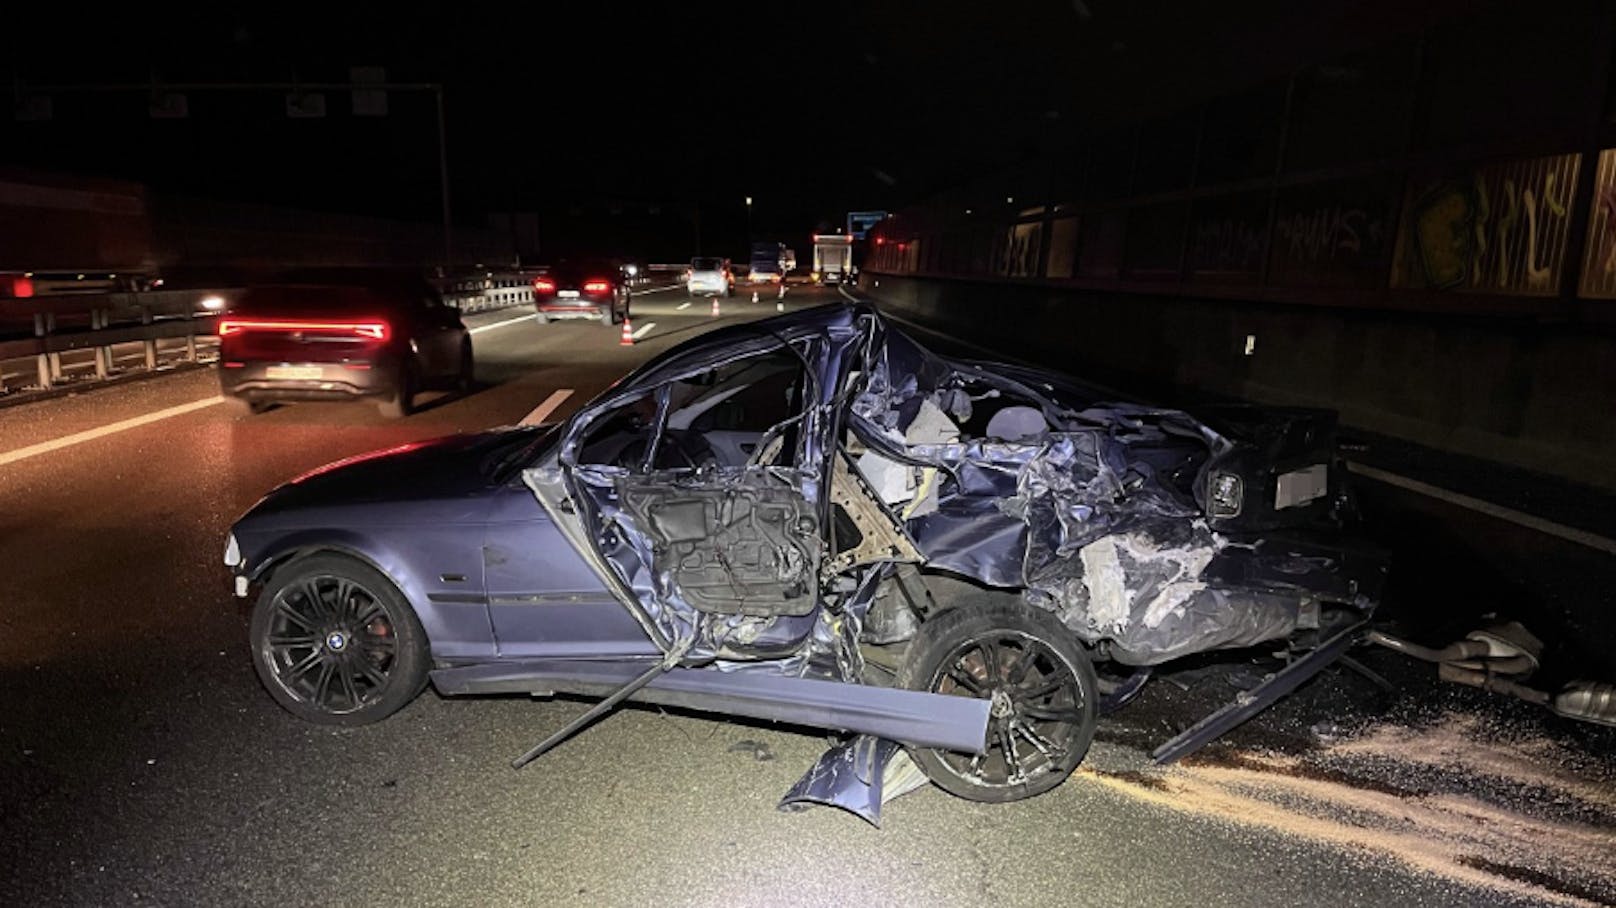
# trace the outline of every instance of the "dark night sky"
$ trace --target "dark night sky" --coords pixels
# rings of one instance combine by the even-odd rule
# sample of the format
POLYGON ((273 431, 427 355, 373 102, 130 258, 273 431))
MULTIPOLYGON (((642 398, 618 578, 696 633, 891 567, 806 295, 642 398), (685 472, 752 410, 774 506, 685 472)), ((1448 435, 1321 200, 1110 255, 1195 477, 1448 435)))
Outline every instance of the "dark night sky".
MULTIPOLYGON (((67 3, 21 11, 8 42, 14 78, 24 84, 169 81, 345 81, 349 65, 385 66, 393 81, 441 81, 447 86, 449 154, 457 217, 475 224, 491 209, 563 210, 584 202, 701 205, 704 221, 732 231, 752 194, 758 230, 798 231, 853 207, 893 207, 1105 124, 1165 111, 1400 32, 1415 30, 1463 5, 1451 2, 1236 0, 1222 3, 1116 0, 967 3, 902 0, 898 2, 795 4, 432 4, 419 7, 219 4, 185 12, 114 6, 87 21, 67 3)), ((192 96, 187 120, 151 121, 141 98, 57 97, 51 123, 4 123, 0 157, 16 164, 137 178, 198 195, 265 200, 344 211, 433 218, 438 206, 431 103, 395 96, 385 120, 353 120, 345 97, 332 96, 325 120, 286 120, 280 96, 192 96)))

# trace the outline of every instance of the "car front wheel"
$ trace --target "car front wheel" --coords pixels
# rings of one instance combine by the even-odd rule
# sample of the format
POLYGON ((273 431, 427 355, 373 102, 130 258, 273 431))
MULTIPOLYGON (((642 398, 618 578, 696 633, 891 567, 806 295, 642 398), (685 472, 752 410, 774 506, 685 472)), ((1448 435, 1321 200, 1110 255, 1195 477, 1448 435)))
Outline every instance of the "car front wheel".
POLYGON ((1097 680, 1089 657, 1073 635, 1054 615, 1017 602, 965 603, 926 620, 909 645, 896 682, 901 688, 991 700, 985 754, 976 755, 929 748, 910 748, 910 753, 932 782, 952 794, 974 801, 1005 802, 1041 795, 1063 782, 1083 759, 1092 740, 1096 723, 1097 680))
POLYGON ((377 721, 397 711, 419 694, 427 681, 428 659, 425 632, 404 598, 384 575, 360 561, 336 554, 318 554, 291 562, 275 572, 255 604, 249 631, 255 669, 268 692, 283 708, 310 722, 338 725, 360 725, 377 721))

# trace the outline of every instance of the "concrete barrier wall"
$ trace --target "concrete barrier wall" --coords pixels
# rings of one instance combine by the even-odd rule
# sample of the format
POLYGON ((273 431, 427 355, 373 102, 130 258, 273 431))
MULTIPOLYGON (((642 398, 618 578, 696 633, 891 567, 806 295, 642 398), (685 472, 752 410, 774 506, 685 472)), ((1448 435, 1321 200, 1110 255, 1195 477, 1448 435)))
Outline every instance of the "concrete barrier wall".
POLYGON ((1335 309, 1238 301, 1096 292, 951 279, 903 277, 866 271, 860 281, 865 290, 897 314, 982 345, 1054 366, 1090 380, 1169 400, 1187 401, 1202 396, 1232 397, 1262 403, 1327 407, 1341 412, 1343 424, 1436 448, 1533 470, 1616 491, 1616 339, 1604 331, 1510 319, 1335 309))

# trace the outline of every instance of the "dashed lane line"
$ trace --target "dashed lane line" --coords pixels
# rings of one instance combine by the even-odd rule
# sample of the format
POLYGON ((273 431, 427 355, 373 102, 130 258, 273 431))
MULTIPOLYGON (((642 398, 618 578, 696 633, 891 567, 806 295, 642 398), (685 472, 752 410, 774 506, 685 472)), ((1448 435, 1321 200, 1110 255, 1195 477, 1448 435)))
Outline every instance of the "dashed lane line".
POLYGON ((556 390, 521 420, 520 425, 539 425, 546 419, 563 403, 574 394, 574 389, 567 388, 556 390))

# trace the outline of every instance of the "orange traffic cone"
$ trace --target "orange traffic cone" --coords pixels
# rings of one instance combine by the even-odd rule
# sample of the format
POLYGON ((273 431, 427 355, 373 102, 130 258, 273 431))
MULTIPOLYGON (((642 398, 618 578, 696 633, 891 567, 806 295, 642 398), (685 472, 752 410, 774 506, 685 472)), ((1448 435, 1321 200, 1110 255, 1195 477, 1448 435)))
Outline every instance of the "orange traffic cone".
POLYGON ((752 295, 752 303, 756 303, 759 302, 759 295, 757 291, 754 291, 752 295))
POLYGON ((622 324, 622 329, 620 339, 620 346, 630 346, 634 345, 634 338, 631 326, 630 319, 625 315, 622 324))
POLYGON ((714 296, 712 301, 711 316, 715 318, 720 317, 720 305, 718 297, 714 296))

